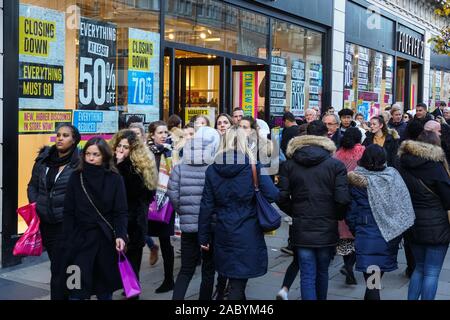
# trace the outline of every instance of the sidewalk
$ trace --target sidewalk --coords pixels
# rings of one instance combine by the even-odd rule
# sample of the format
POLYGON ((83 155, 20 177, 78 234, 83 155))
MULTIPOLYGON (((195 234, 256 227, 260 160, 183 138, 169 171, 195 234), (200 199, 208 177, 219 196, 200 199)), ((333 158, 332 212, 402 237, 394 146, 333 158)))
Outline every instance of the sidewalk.
MULTIPOLYGON (((26 257, 23 264, 12 268, 0 269, 0 300, 32 299, 37 300, 44 300, 49 299, 49 284, 50 280, 49 263, 45 253, 40 257, 26 257)), ((283 219, 282 225, 275 236, 266 236, 269 258, 269 270, 265 276, 249 280, 246 292, 247 300, 273 300, 281 286, 285 271, 293 258, 281 252, 280 248, 286 246, 288 231, 288 224, 283 219)), ((332 261, 329 272, 330 278, 328 296, 328 300, 362 300, 365 289, 362 273, 354 272, 359 285, 351 286, 345 284, 345 278, 339 271, 343 263, 342 258, 338 256, 332 261)), ((141 271, 141 281, 143 292, 140 299, 147 300, 162 300, 171 299, 173 293, 155 294, 154 290, 163 282, 163 266, 161 257, 155 266, 149 267, 149 250, 145 247, 141 271)), ((406 267, 406 262, 403 249, 400 249, 398 258, 399 262, 399 269, 393 272, 386 273, 382 280, 381 299, 386 300, 406 300, 409 280, 403 274, 406 267)), ((441 274, 436 300, 450 300, 450 255, 448 253, 441 274)), ((200 268, 197 268, 186 295, 187 300, 197 300, 200 283, 200 268)), ((288 295, 291 300, 300 299, 299 287, 300 287, 298 275, 288 295)), ((175 253, 175 263, 174 274, 176 279, 180 266, 180 255, 175 253)), ((180 240, 176 238, 172 241, 176 251, 180 246, 180 240)), ((114 299, 124 299, 118 290, 114 295, 114 299)))

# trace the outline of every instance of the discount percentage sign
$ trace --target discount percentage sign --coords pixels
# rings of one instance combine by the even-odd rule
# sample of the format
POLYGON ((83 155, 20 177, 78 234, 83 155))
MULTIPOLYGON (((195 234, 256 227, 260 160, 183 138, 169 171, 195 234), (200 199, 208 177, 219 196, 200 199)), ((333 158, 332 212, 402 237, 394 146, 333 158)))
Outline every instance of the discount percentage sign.
POLYGON ((107 103, 115 103, 115 77, 116 79, 114 68, 114 64, 107 61, 106 66, 106 76, 108 84, 107 83, 107 88, 106 99, 107 103))

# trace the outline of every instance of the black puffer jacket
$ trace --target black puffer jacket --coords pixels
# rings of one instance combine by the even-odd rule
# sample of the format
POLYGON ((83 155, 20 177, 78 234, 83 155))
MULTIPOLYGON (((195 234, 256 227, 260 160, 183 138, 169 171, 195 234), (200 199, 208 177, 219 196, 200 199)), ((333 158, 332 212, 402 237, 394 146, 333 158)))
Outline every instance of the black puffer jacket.
POLYGON ((293 245, 304 247, 324 247, 337 245, 338 239, 338 220, 342 220, 351 201, 348 187, 346 166, 340 161, 331 157, 336 148, 332 140, 325 137, 306 135, 291 139, 287 149, 287 157, 292 158, 281 165, 279 187, 281 192, 280 199, 277 203, 281 209, 293 218, 293 245))
MULTIPOLYGON (((385 142, 383 148, 385 149, 387 158, 387 164, 388 166, 392 166, 396 163, 396 159, 400 141, 400 137, 397 131, 396 130, 388 129, 388 134, 385 139, 385 142)), ((366 132, 366 138, 362 144, 366 147, 374 143, 374 134, 370 132, 366 132)))
POLYGON ((35 163, 32 171, 32 175, 27 188, 28 199, 30 203, 36 202, 36 209, 41 221, 51 224, 61 223, 63 220, 64 198, 65 198, 67 184, 70 176, 79 163, 79 154, 78 149, 75 149, 70 163, 66 165, 56 180, 52 189, 49 193, 47 189, 46 177, 47 173, 47 168, 45 164, 45 159, 49 157, 51 148, 55 148, 54 146, 52 147, 45 147, 41 149, 38 156, 35 160, 35 163))
POLYGON ((413 243, 431 245, 438 245, 443 244, 447 245, 450 241, 450 227, 446 210, 450 210, 450 178, 444 167, 445 154, 440 147, 425 143, 408 140, 403 142, 399 150, 400 162, 399 171, 403 178, 409 190, 416 217, 415 224, 408 232, 408 236, 413 243))

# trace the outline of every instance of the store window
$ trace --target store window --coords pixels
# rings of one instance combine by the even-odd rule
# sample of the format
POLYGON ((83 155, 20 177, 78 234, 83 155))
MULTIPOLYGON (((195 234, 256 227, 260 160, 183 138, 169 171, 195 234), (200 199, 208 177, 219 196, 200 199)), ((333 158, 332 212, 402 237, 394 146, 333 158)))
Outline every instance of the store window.
POLYGON ((393 103, 393 79, 394 73, 393 64, 394 60, 393 56, 388 55, 360 46, 349 43, 346 43, 345 50, 344 75, 344 108, 350 108, 357 112, 364 114, 367 121, 372 117, 379 114, 388 106, 393 103))
POLYGON ((183 43, 195 46, 229 52, 254 57, 266 58, 267 39, 269 23, 267 17, 229 5, 223 2, 211 0, 206 1, 202 0, 169 0, 166 4, 165 27, 165 40, 183 43))
POLYGON ((448 106, 450 103, 450 71, 439 70, 434 68, 430 70, 429 102, 429 106, 432 111, 439 106, 441 101, 446 102, 448 106))
POLYGON ((322 34, 301 27, 296 25, 278 20, 275 20, 272 26, 273 40, 272 60, 271 69, 270 111, 271 115, 276 117, 275 123, 280 125, 279 121, 284 111, 290 111, 297 117, 302 117, 306 108, 322 108, 323 69, 322 71, 322 34))
MULTIPOLYGON (((160 38, 159 29, 159 0, 127 0, 123 1, 103 0, 65 1, 45 0, 39 1, 21 0, 19 11, 19 133, 19 206, 27 203, 26 191, 33 164, 38 151, 43 145, 53 145, 55 128, 61 123, 73 123, 82 133, 81 147, 92 135, 101 135, 108 140, 118 130, 129 116, 136 115, 140 117, 147 123, 160 118, 159 85, 160 38)), ((19 225, 19 231, 23 231, 23 225, 19 225)))

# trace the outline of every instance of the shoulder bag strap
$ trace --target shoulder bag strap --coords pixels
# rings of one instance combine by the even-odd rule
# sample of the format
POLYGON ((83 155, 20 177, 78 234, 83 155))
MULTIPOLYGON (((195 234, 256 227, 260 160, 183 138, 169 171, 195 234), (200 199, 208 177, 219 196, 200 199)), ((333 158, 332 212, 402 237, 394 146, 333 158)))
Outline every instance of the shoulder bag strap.
POLYGON ((258 177, 257 173, 256 166, 255 164, 251 164, 252 170, 253 184, 255 188, 255 191, 259 191, 259 184, 258 177))
POLYGON ((107 225, 112 231, 114 235, 114 238, 116 238, 115 230, 114 229, 108 221, 104 217, 98 209, 93 202, 86 189, 84 183, 82 175, 82 173, 80 173, 80 180, 82 188, 90 203, 95 209, 97 213, 107 225))
POLYGON ((418 178, 419 181, 427 190, 428 191, 440 199, 440 197, 429 187, 424 183, 422 179, 418 178))

